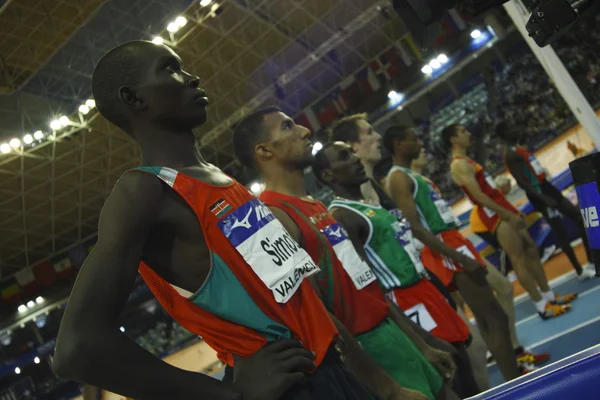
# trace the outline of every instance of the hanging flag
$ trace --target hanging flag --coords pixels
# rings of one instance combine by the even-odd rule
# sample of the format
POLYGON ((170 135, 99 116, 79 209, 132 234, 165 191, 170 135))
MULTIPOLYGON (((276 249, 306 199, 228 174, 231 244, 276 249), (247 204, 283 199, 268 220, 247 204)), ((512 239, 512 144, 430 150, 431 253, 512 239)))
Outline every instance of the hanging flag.
POLYGON ((52 265, 48 262, 43 262, 33 267, 34 272, 36 279, 42 286, 47 287, 52 286, 56 280, 56 274, 52 265))
POLYGON ((360 82, 357 81, 354 76, 350 76, 341 82, 339 87, 341 96, 344 102, 346 107, 351 109, 357 106, 362 103, 364 97, 362 91, 360 82))
POLYGON ((310 129, 314 133, 320 130, 321 126, 317 117, 311 108, 312 107, 308 107, 303 110, 303 113, 299 117, 300 125, 304 126, 310 129))
POLYGON ((75 268, 80 269, 83 264, 85 261, 88 255, 88 253, 86 249, 83 244, 79 244, 74 247, 70 249, 68 253, 71 260, 75 268))
POLYGON ((327 54, 327 58, 332 62, 332 66, 335 71, 341 76, 343 76, 343 74, 342 65, 335 49, 331 49, 327 54))
POLYGON ((343 114, 347 109, 348 108, 345 101, 340 87, 337 87, 328 95, 338 114, 343 114))
POLYGON ((325 96, 315 104, 312 107, 313 112, 314 110, 315 115, 319 122, 320 126, 324 127, 328 125, 336 119, 338 114, 335 107, 333 103, 328 96, 325 96))
POLYGON ((400 73, 402 64, 400 52, 396 46, 392 46, 373 61, 370 63, 370 67, 378 77, 382 83, 386 81, 390 81, 400 73))
POLYGON ((74 271, 73 265, 69 257, 65 255, 61 258, 57 259, 56 261, 52 262, 53 268, 59 278, 63 278, 71 275, 74 271))
POLYGON ((10 279, 2 283, 2 285, 0 288, 0 294, 3 299, 9 302, 15 301, 19 299, 21 295, 21 289, 17 282, 14 278, 10 278, 10 279))
POLYGON ((282 101, 285 100, 285 93, 283 89, 279 84, 277 79, 275 79, 274 82, 274 92, 277 99, 282 101))
POLYGON ((370 67, 365 67, 355 75, 357 80, 360 84, 363 90, 363 94, 369 94, 375 92, 381 88, 381 84, 377 77, 373 71, 370 67))
POLYGON ((21 287, 26 287, 26 286, 31 284, 31 283, 35 282, 35 276, 33 272, 32 268, 25 268, 20 270, 15 274, 15 278, 18 283, 21 287))
POLYGON ((464 31, 467 27, 465 22, 461 15, 454 9, 450 9, 446 14, 442 20, 447 22, 448 26, 451 30, 451 31, 460 32, 464 31))
POLYGON ((409 33, 399 40, 399 48, 404 63, 408 66, 412 65, 415 62, 421 60, 423 56, 420 50, 409 33))

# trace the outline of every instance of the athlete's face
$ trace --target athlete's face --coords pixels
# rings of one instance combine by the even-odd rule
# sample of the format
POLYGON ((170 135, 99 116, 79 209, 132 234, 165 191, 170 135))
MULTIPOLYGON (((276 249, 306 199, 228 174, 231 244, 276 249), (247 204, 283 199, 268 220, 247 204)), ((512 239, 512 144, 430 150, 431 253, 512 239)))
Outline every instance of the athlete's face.
POLYGON ((373 164, 382 159, 381 150, 381 136, 367 121, 360 119, 355 122, 359 129, 359 142, 352 145, 358 157, 365 162, 373 164))
POLYGON ((411 167, 415 168, 422 169, 426 168, 429 162, 427 152, 422 146, 418 157, 412 161, 411 166, 411 167))
POLYGON ((327 147, 323 150, 327 159, 329 164, 328 175, 325 179, 331 183, 336 183, 342 186, 349 186, 360 185, 368 180, 365 170, 360 159, 351 146, 343 142, 336 142, 332 145, 327 147))
POLYGON ((182 60, 174 51, 167 46, 149 44, 139 48, 139 56, 143 58, 146 68, 141 72, 138 84, 134 87, 128 88, 122 91, 123 96, 133 109, 135 114, 155 125, 174 130, 190 130, 206 122, 208 100, 204 92, 199 86, 199 78, 188 73, 183 69, 182 60))
POLYGON ((311 134, 310 130, 302 126, 298 125, 288 116, 281 112, 264 115, 264 122, 266 130, 269 136, 268 150, 272 159, 277 160, 283 165, 290 165, 301 170, 311 165, 314 160, 312 149, 313 145, 310 139, 311 134))
POLYGON ((456 129, 456 133, 454 137, 451 139, 452 143, 458 146, 463 148, 467 148, 471 146, 472 140, 472 134, 463 126, 458 126, 456 129))
POLYGON ((421 143, 414 129, 409 129, 406 133, 402 141, 398 143, 396 150, 400 152, 403 157, 409 160, 413 160, 419 157, 422 147, 421 143))

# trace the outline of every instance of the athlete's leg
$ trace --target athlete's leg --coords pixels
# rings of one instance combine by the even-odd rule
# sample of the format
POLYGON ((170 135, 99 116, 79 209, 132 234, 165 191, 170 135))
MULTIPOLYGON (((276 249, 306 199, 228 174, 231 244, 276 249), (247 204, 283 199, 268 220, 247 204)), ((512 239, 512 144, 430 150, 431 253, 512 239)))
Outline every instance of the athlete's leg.
MULTIPOLYGON (((546 219, 557 239, 559 246, 567 256, 569 260, 573 266, 579 276, 583 271, 582 267, 578 260, 572 247, 565 227, 562 220, 562 216, 559 215, 553 218, 547 217, 546 219)), ((544 213, 545 217, 546 217, 547 213, 544 213)))
POLYGON ((520 345, 519 341, 516 334, 515 321, 514 292, 513 284, 505 277, 492 265, 486 261, 488 271, 487 278, 488 283, 496 295, 496 298, 507 315, 513 349, 517 349, 520 345))
POLYGON ((470 277, 466 272, 460 272, 455 275, 454 281, 466 303, 468 304, 474 315, 481 333, 488 347, 496 360, 503 375, 507 381, 515 378, 520 375, 510 338, 510 331, 508 325, 508 317, 498 302, 487 282, 477 282, 470 277))
POLYGON ((526 263, 526 267, 530 272, 540 289, 544 293, 548 293, 552 290, 549 285, 548 280, 542 265, 540 257, 540 251, 538 246, 531 236, 526 228, 518 230, 518 237, 521 238, 522 244, 525 250, 528 262, 526 263))
POLYGON ((588 261, 592 261, 590 250, 589 243, 582 216, 578 208, 574 205, 566 198, 562 197, 558 208, 561 213, 577 223, 579 234, 582 239, 585 249, 588 261))
MULTIPOLYGON (((496 231, 496 236, 500 244, 507 254, 519 281, 535 303, 539 303, 543 300, 541 295, 538 290, 538 285, 535 278, 529 269, 527 265, 530 261, 525 252, 525 247, 523 241, 515 230, 505 221, 501 221, 496 231)), ((539 254, 538 261, 539 263, 539 254)))
POLYGON ((460 389, 460 393, 455 387, 455 392, 461 396, 461 398, 470 397, 482 392, 476 380, 473 368, 465 345, 461 345, 456 347, 457 352, 453 357, 457 370, 455 381, 455 385, 460 389))
POLYGON ((462 298, 456 299, 461 295, 456 292, 452 294, 458 304, 459 304, 457 312, 470 329, 472 340, 467 350, 472 368, 474 373, 474 377, 480 389, 483 391, 490 389, 491 385, 487 365, 487 358, 486 354, 488 350, 486 345, 477 327, 473 326, 466 316, 463 307, 461 307, 462 302, 462 298))

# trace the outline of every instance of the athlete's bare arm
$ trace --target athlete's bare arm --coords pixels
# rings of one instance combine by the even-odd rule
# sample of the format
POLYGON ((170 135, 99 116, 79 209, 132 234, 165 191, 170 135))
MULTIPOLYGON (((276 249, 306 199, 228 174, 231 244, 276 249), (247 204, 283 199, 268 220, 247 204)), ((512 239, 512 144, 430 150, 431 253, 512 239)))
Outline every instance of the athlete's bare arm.
MULTIPOLYGON (((329 315, 336 326, 344 343, 344 354, 348 366, 358 379, 362 381, 374 392, 385 399, 390 398, 397 398, 389 396, 405 389, 397 383, 364 351, 360 345, 344 325, 330 311, 329 315)), ((283 210, 274 206, 268 206, 278 220, 279 220, 290 235, 295 240, 302 246, 303 238, 300 229, 291 217, 283 210)), ((322 300, 322 295, 321 291, 313 277, 310 277, 311 283, 313 287, 322 300)))
POLYGON ((455 160, 451 165, 451 175, 455 183, 465 187, 480 205, 494 211, 502 218, 508 221, 512 224, 521 228, 524 222, 521 218, 498 204, 492 199, 484 193, 482 191, 475 177, 475 169, 465 160, 455 160))
POLYGON ((507 151, 506 156, 506 160, 510 173, 515 179, 519 187, 526 191, 529 196, 534 197, 544 203, 549 207, 557 207, 558 203, 554 199, 535 190, 526 177, 524 172, 525 168, 529 168, 523 158, 519 154, 514 151, 507 151))
POLYGON ((474 272, 484 268, 476 260, 461 253, 450 247, 436 237, 433 233, 423 226, 419 218, 416 204, 413 197, 414 184, 410 177, 403 171, 395 171, 388 179, 388 185, 391 197, 400 208, 404 216, 410 224, 413 235, 425 245, 435 252, 442 254, 455 260, 461 264, 467 271, 474 272))
POLYGON ((165 196, 161 182, 154 177, 140 173, 128 173, 120 179, 102 210, 99 223, 98 242, 79 273, 59 330, 53 368, 61 376, 83 382, 134 398, 149 399, 161 399, 170 398, 185 399, 195 397, 241 399, 242 394, 231 386, 201 374, 184 371, 163 362, 131 340, 119 330, 118 318, 133 287, 145 242, 161 208, 165 196))

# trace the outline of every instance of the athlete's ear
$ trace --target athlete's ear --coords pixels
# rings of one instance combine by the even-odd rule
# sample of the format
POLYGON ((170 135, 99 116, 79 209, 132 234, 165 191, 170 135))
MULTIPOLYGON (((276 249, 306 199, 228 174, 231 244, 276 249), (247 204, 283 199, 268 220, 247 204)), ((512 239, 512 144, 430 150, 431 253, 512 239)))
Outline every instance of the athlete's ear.
POLYGON ((138 110, 144 109, 145 107, 144 101, 141 99, 133 88, 128 86, 121 86, 118 93, 120 101, 128 107, 138 110))
POLYGON ((272 158, 273 157, 273 153, 269 145, 269 143, 259 143, 254 147, 255 156, 257 159, 268 160, 272 158))
POLYGON ((333 175, 329 169, 325 169, 319 174, 321 175, 321 179, 323 179, 323 181, 329 184, 331 184, 332 183, 334 179, 333 175))

